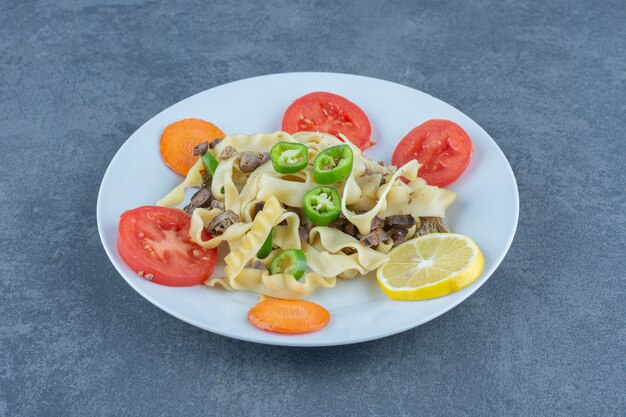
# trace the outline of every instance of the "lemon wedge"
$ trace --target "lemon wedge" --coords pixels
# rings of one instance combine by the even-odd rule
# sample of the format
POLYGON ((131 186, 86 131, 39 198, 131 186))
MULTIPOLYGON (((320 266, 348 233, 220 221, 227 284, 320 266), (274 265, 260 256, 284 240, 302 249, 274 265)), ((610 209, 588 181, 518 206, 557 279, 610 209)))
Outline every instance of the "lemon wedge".
POLYGON ((383 292, 392 299, 399 300, 420 300, 443 296, 459 290, 469 285, 479 277, 484 267, 484 258, 478 246, 467 236, 453 233, 432 233, 408 241, 400 245, 389 252, 389 261, 377 268, 377 281, 383 292))

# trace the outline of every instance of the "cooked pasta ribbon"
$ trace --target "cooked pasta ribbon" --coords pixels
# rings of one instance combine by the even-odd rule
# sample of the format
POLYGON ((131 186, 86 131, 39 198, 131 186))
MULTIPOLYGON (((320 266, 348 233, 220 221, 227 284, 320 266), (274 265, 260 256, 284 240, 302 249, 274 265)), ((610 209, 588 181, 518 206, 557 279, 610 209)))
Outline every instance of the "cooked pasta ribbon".
POLYGON ((383 263, 388 260, 387 255, 365 246, 353 237, 334 228, 328 227, 315 227, 310 231, 309 240, 314 247, 317 242, 317 247, 320 248, 319 252, 323 253, 324 251, 333 254, 337 254, 344 257, 350 257, 354 255, 347 255, 341 250, 348 248, 356 252, 356 258, 358 261, 358 265, 347 269, 355 269, 360 271, 371 271, 375 269, 383 263))
POLYGON ((228 242, 231 244, 240 240, 243 236, 251 227, 253 223, 235 223, 225 230, 223 234, 214 236, 210 239, 206 241, 202 239, 203 230, 208 226, 215 217, 222 213, 222 210, 214 209, 209 210, 201 208, 197 208, 193 213, 191 219, 190 232, 189 232, 191 240, 201 246, 207 248, 215 248, 222 242, 228 242))
POLYGON ((204 168, 201 159, 199 158, 189 171, 184 181, 173 189, 163 198, 157 201, 156 205, 170 207, 176 206, 182 203, 185 199, 185 189, 193 187, 199 187, 202 183, 203 180, 200 171, 204 168))
POLYGON ((233 278, 239 274, 244 268, 247 263, 251 260, 262 246, 270 231, 279 221, 279 217, 285 211, 275 197, 270 197, 265 203, 264 207, 257 215, 253 221, 249 231, 241 238, 239 246, 231 250, 224 260, 226 264, 225 273, 228 278, 233 278))
POLYGON ((269 275, 267 271, 257 269, 245 268, 235 277, 230 279, 220 278, 207 280, 204 284, 210 287, 218 286, 231 291, 237 290, 252 291, 272 297, 288 299, 302 299, 311 295, 320 288, 331 288, 335 286, 336 282, 336 277, 325 278, 315 273, 307 273, 300 280, 296 280, 293 276, 284 274, 269 275))
POLYGON ((353 171, 346 183, 344 194, 342 200, 342 212, 347 219, 356 226, 361 234, 368 234, 371 230, 371 220, 380 212, 387 209, 387 195, 395 182, 401 175, 410 179, 415 178, 420 165, 416 160, 412 160, 400 168, 394 173, 389 182, 380 187, 377 193, 379 200, 373 208, 366 212, 361 214, 357 214, 350 210, 347 206, 351 197, 358 195, 362 196, 362 191, 355 178, 356 171, 353 171))

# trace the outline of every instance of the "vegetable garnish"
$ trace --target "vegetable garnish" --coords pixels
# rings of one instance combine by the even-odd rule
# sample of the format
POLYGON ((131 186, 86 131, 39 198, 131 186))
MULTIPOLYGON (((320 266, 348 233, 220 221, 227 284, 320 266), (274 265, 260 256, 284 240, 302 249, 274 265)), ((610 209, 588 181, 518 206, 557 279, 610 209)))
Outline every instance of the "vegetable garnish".
POLYGON ((371 130, 371 125, 365 112, 354 103, 341 96, 326 92, 313 92, 297 99, 286 109, 282 121, 282 129, 290 134, 302 131, 323 132, 331 134, 345 142, 345 137, 363 151, 375 143, 370 140, 371 130))
POLYGON ((318 186, 308 191, 305 195, 303 208, 306 216, 315 226, 326 226, 334 222, 339 218, 341 211, 341 199, 336 189, 326 186, 318 186))
POLYGON ((171 208, 151 206, 144 206, 122 213, 118 229, 118 251, 121 257, 130 268, 144 278, 156 283, 168 286, 189 286, 200 284, 210 277, 215 267, 217 253, 217 249, 206 249, 191 241, 189 237, 190 217, 181 210, 171 208))
POLYGON ((378 284, 386 295, 393 299, 400 300, 417 300, 433 298, 443 296, 459 290, 474 282, 481 275, 484 265, 484 257, 478 246, 468 236, 452 233, 430 233, 401 244, 389 252, 389 261, 377 268, 377 276, 378 284))
POLYGON ((217 159, 213 156, 211 152, 206 152, 205 154, 201 156, 202 161, 206 171, 212 176, 214 175, 216 170, 219 163, 217 159))
POLYGON ((200 119, 184 119, 171 124, 165 128, 162 134, 160 142, 160 151, 164 161, 171 169, 183 176, 187 174, 189 170, 198 159, 193 153, 193 148, 205 141, 209 142, 217 138, 223 137, 224 133, 217 127, 211 123, 200 119))
POLYGON ((330 184, 334 184, 343 181, 349 177, 352 171, 353 163, 353 153, 349 145, 338 145, 326 149, 318 154, 314 161, 314 179, 316 183, 325 185, 330 184))
POLYGON ((270 298, 260 302, 249 310, 248 319, 251 324, 260 329, 272 332, 287 334, 297 334, 313 332, 319 330, 328 324, 330 317, 330 313, 326 309, 319 305, 308 301, 300 300, 288 300, 282 299, 270 298))
POLYGON ((257 253, 257 258, 262 259, 266 258, 271 253, 273 245, 272 246, 273 241, 274 231, 275 230, 271 229, 270 232, 267 237, 263 244, 257 253))
POLYGON ((305 168, 308 164, 308 149, 303 143, 279 142, 272 147, 270 153, 272 165, 275 171, 282 174, 288 174, 297 172, 305 168))
POLYGON ((429 120, 410 131, 397 146, 392 157, 392 164, 399 168, 411 160, 416 159, 421 165, 418 174, 430 185, 442 187, 447 185, 458 179, 468 166, 472 152, 473 146, 472 141, 463 128, 450 120, 429 120))
POLYGON ((270 266, 270 275, 281 274, 285 274, 292 275, 297 281, 301 278, 306 270, 307 266, 306 257, 302 250, 294 249, 289 249, 282 252, 274 258, 270 266))

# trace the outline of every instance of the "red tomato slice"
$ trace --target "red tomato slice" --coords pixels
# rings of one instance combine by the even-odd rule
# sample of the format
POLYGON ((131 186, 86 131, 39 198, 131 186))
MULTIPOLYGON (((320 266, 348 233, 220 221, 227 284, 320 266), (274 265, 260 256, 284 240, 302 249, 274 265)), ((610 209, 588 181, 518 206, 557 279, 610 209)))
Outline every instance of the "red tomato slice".
POLYGON ((301 131, 318 131, 331 134, 343 140, 338 134, 343 135, 363 151, 375 143, 370 140, 371 132, 371 126, 367 115, 354 103, 338 95, 326 92, 314 92, 303 96, 294 101, 285 111, 282 121, 282 130, 292 134, 301 131))
POLYGON ((449 184, 456 180, 467 168, 473 149, 472 141, 465 131, 453 121, 433 119, 418 126, 408 133, 397 146, 392 156, 392 164, 398 168, 415 158, 421 165, 417 175, 422 177, 428 184, 441 187, 449 184))
POLYGON ((118 229, 118 252, 126 264, 134 271, 140 274, 145 278, 162 285, 171 286, 189 286, 200 284, 210 277, 215 267, 217 254, 217 249, 206 249, 191 241, 189 237, 190 221, 190 216, 178 209, 150 206, 144 206, 122 213, 118 229))

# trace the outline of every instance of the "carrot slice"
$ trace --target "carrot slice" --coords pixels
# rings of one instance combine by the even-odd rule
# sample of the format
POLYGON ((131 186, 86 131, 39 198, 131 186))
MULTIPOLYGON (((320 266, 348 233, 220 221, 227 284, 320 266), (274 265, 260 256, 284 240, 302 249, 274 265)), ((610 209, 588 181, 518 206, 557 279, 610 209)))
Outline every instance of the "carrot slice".
POLYGON ((330 314, 326 309, 319 305, 308 301, 300 300, 290 300, 269 298, 260 302, 249 311, 248 319, 251 324, 260 329, 272 332, 291 334, 307 333, 316 331, 324 327, 330 321, 330 314))
POLYGON ((176 172, 185 176, 197 160, 198 156, 193 156, 193 150, 196 145, 206 141, 211 141, 217 138, 221 138, 225 135, 220 129, 211 123, 200 119, 184 119, 171 124, 165 128, 162 134, 160 144, 160 152, 165 163, 176 172))

